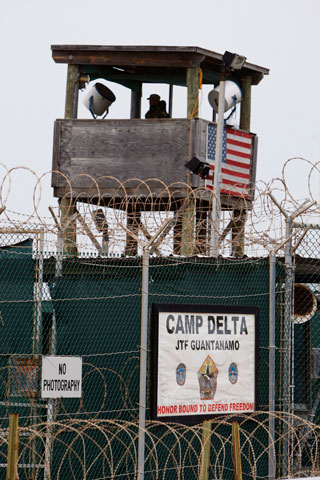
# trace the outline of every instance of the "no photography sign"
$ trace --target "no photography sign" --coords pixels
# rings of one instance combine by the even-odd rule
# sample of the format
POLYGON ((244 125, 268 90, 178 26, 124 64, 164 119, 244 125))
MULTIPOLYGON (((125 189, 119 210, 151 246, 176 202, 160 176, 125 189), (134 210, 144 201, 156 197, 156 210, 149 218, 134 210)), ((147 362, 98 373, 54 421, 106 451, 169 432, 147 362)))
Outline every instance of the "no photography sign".
POLYGON ((42 361, 41 398, 81 398, 82 390, 82 357, 49 356, 43 356, 42 361))

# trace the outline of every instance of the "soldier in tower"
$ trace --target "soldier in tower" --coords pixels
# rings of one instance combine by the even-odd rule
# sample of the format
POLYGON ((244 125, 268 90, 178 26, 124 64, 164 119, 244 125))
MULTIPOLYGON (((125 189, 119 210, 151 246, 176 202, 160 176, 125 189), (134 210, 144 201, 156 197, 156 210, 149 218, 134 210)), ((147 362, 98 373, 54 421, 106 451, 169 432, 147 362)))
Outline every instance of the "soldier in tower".
POLYGON ((148 97, 149 103, 149 110, 146 112, 145 117, 146 119, 153 118, 158 118, 158 107, 160 100, 160 96, 156 94, 153 94, 148 97))
POLYGON ((160 100, 160 96, 156 94, 152 94, 148 99, 150 103, 150 105, 149 109, 145 115, 145 118, 167 118, 170 116, 169 115, 166 110, 166 103, 164 100, 160 100))

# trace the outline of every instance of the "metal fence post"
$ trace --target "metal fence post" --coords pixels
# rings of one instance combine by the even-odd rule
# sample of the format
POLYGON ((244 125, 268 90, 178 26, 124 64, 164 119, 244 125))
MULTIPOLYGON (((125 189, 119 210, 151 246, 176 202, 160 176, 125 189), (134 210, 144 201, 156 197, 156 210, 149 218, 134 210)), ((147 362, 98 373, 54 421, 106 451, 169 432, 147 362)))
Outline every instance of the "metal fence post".
POLYGON ((274 448, 275 442, 275 421, 274 417, 275 407, 275 337, 275 295, 276 273, 276 259, 274 254, 270 253, 269 260, 269 441, 268 472, 268 476, 270 480, 273 480, 275 475, 275 452, 274 448))
POLYGON ((148 246, 143 248, 142 271, 142 292, 141 315, 141 334, 140 357, 140 380, 139 403, 139 427, 138 450, 138 480, 144 480, 144 462, 145 440, 145 428, 146 406, 146 383, 147 361, 148 326, 148 295, 149 273, 149 250, 148 246))
MULTIPOLYGON (((52 441, 53 431, 53 427, 55 404, 55 399, 49 397, 48 401, 47 414, 47 424, 45 444, 45 457, 44 480, 51 478, 51 473, 50 475, 51 467, 52 454, 53 446, 52 441)), ((62 276, 63 252, 63 241, 61 232, 59 229, 57 239, 57 249, 55 271, 55 278, 58 278, 62 276)), ((53 307, 52 324, 51 348, 50 355, 56 355, 57 351, 57 322, 55 309, 53 307)))

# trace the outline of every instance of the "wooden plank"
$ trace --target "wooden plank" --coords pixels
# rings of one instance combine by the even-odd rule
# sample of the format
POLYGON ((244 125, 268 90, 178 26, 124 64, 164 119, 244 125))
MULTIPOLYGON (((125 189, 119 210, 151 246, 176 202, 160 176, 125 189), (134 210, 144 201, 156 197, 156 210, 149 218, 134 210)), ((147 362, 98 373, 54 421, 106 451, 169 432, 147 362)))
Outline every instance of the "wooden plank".
POLYGON ((170 68, 171 67, 196 67, 203 61, 205 57, 196 53, 182 53, 168 52, 164 53, 160 52, 155 53, 151 52, 142 52, 138 55, 133 55, 127 52, 119 51, 113 52, 89 50, 85 52, 81 51, 72 50, 72 54, 69 50, 59 51, 55 50, 53 54, 54 61, 57 63, 65 63, 79 65, 106 65, 123 67, 124 66, 137 66, 160 67, 170 68))
MULTIPOLYGON (((80 195, 84 198, 97 193, 94 185, 93 178, 98 180, 101 195, 114 195, 119 185, 105 176, 113 176, 121 182, 125 182, 126 187, 134 196, 137 182, 126 182, 131 178, 140 178, 146 180, 150 178, 159 178, 168 185, 177 182, 187 182, 187 172, 185 165, 189 157, 195 155, 205 160, 206 156, 206 136, 208 121, 201 119, 160 119, 94 120, 75 120, 57 120, 55 128, 53 168, 62 172, 70 180, 74 175, 72 196, 80 195)), ((246 206, 246 202, 240 198, 221 195, 222 207, 242 209, 246 206)), ((55 195, 61 198, 66 192, 62 187, 69 187, 66 179, 61 175, 53 175, 52 180, 55 195)), ((192 187, 204 186, 204 182, 198 175, 190 176, 192 187)), ((155 195, 160 194, 163 189, 159 183, 153 181, 148 183, 155 195)), ((211 194, 208 190, 207 197, 202 200, 209 201, 211 194)), ((184 191, 180 198, 186 197, 184 191)), ((143 186, 139 190, 140 194, 144 188, 143 186)), ((176 187, 172 187, 173 193, 176 187)))
MULTIPOLYGON (((62 53, 65 55, 65 63, 68 63, 74 59, 69 57, 71 54, 73 58, 74 53, 82 52, 83 55, 90 55, 97 52, 104 53, 108 52, 110 54, 122 52, 128 54, 139 57, 143 53, 150 53, 156 56, 160 53, 165 54, 170 54, 175 53, 179 54, 192 55, 196 54, 203 57, 203 61, 209 65, 214 64, 219 71, 222 64, 222 60, 223 54, 218 53, 213 51, 196 46, 139 46, 132 45, 128 46, 102 45, 52 45, 51 47, 53 59, 57 62, 56 58, 60 58, 62 53)), ((257 85, 263 76, 269 74, 269 69, 261 66, 246 62, 242 71, 251 75, 257 85)))

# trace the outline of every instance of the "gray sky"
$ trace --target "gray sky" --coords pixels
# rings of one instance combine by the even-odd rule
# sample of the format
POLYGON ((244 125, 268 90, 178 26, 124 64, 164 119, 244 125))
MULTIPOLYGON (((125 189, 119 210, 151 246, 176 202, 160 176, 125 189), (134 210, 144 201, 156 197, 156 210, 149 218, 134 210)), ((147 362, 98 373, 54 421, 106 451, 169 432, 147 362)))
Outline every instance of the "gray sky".
MULTIPOLYGON (((289 157, 302 156, 314 164, 320 160, 319 110, 320 104, 319 84, 320 65, 318 61, 320 0, 240 0, 216 1, 164 0, 157 2, 150 0, 96 0, 92 2, 80 0, 2 0, 0 26, 1 73, 0 77, 1 93, 1 162, 9 168, 20 165, 28 166, 40 176, 51 168, 53 123, 64 115, 66 65, 55 64, 51 57, 50 44, 160 45, 198 46, 221 53, 228 50, 245 55, 249 62, 269 68, 271 74, 253 89, 251 130, 259 136, 258 167, 258 178, 268 182, 274 177, 279 177, 284 163, 289 157)), ((25 208, 29 213, 35 182, 31 173, 19 171, 13 178, 8 205, 12 208, 25 208)), ((287 178, 291 189, 297 197, 307 196, 307 176, 310 168, 300 162, 288 171, 287 178)), ((123 91, 123 98, 109 116, 128 117, 129 91, 123 91)), ((48 204, 55 205, 49 180, 43 183, 44 190, 41 203, 47 208, 48 204)), ((208 112, 207 92, 203 93, 200 112, 208 112)), ((314 194, 319 196, 318 180, 314 194)), ((78 116, 86 116, 81 108, 78 116)), ((5 170, 0 166, 1 176, 5 170)))

